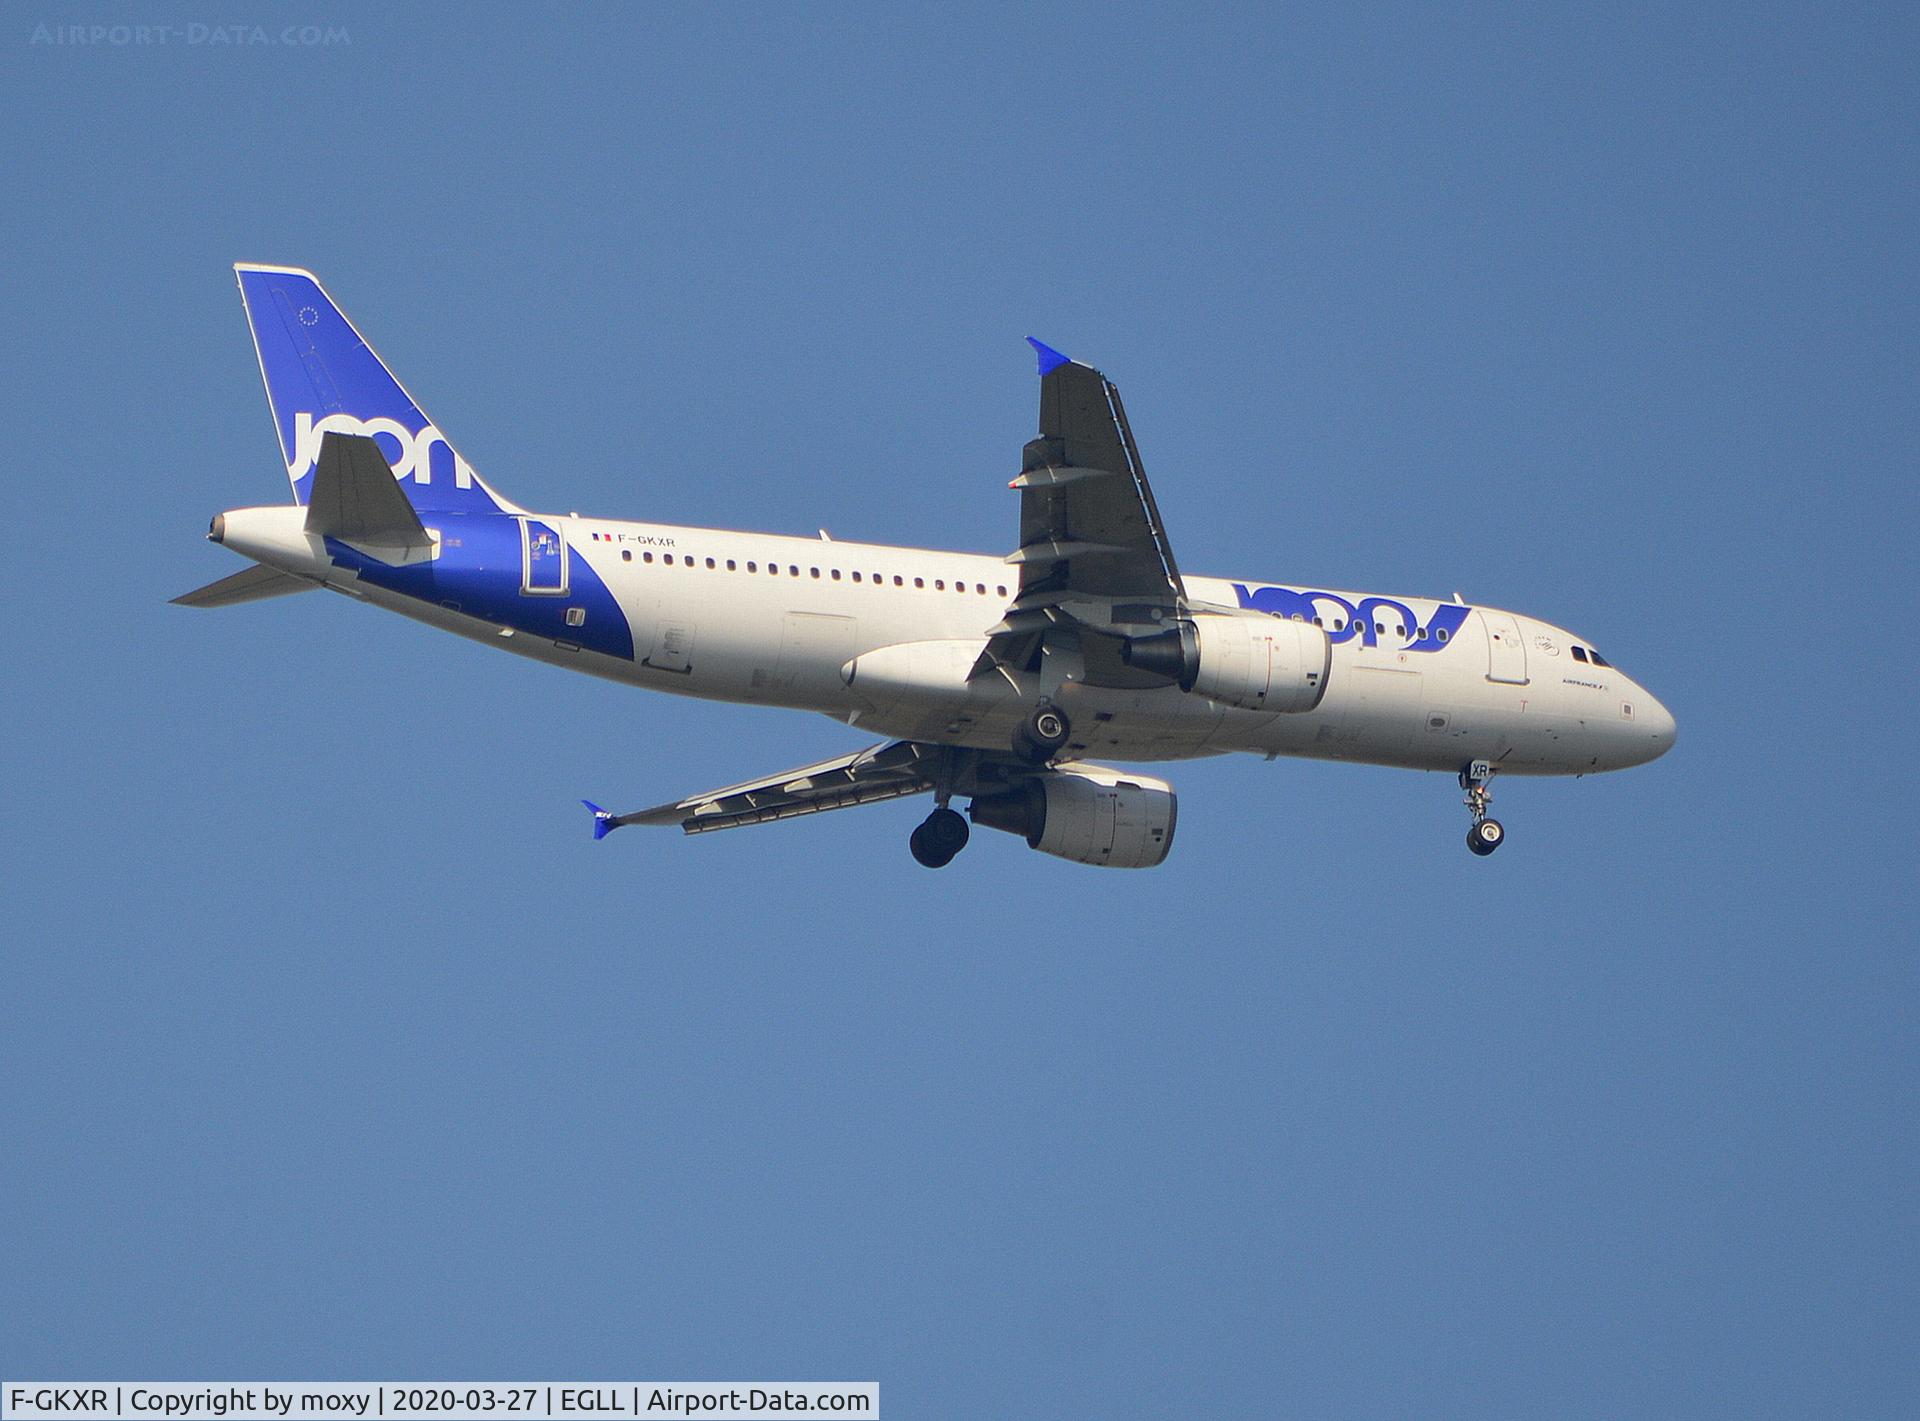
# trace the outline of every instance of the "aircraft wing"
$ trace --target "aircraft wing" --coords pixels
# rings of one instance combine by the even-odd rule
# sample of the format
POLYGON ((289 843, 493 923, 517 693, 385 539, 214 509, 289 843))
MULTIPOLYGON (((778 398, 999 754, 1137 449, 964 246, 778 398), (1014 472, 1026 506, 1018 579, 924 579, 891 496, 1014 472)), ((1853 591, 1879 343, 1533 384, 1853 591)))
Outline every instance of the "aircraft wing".
POLYGON ((997 666, 1032 670, 1044 643, 1053 636, 1073 636, 1088 655, 1090 673, 1121 683, 1157 684, 1165 680, 1124 669, 1116 653, 1122 626, 1155 628, 1185 607, 1185 589, 1116 387, 1094 368, 1072 361, 1029 337, 1039 357, 1041 380, 1039 436, 1025 446, 1022 472, 1010 485, 1021 493, 1020 546, 1006 560, 1019 568, 1019 591, 1003 622, 994 628, 973 674, 982 675, 997 666), (1107 631, 1106 646, 1095 645, 1107 631))
POLYGON ((846 756, 623 815, 615 815, 583 800, 595 814, 595 838, 627 825, 679 826, 688 834, 740 827, 923 793, 933 788, 940 748, 902 740, 870 747, 846 756))

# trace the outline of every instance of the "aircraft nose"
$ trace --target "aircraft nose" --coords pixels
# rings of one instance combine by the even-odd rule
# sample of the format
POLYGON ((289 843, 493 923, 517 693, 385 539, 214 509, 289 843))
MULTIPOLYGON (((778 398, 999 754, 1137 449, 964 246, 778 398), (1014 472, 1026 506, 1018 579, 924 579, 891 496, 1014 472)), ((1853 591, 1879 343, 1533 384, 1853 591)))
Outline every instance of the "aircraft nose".
POLYGON ((1677 736, 1677 724, 1671 712, 1656 699, 1649 697, 1649 704, 1641 724, 1643 732, 1650 736, 1652 752, 1648 759, 1658 758, 1672 748, 1677 736))

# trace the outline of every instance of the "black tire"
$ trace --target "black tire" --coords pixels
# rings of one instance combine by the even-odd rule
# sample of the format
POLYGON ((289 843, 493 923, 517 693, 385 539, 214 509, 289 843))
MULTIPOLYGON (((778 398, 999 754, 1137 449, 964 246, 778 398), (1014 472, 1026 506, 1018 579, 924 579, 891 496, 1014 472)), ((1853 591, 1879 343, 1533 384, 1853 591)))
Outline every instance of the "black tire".
POLYGON ((932 842, 924 822, 911 833, 909 843, 910 851, 914 859, 924 867, 937 869, 945 866, 952 861, 953 854, 943 854, 932 842))
POLYGON ((935 809, 922 824, 919 830, 928 846, 935 852, 944 855, 947 862, 965 848, 970 838, 970 827, 965 817, 950 808, 942 806, 935 809))
POLYGON ((1065 746, 1071 735, 1071 723, 1062 711, 1050 704, 1042 704, 1025 718, 1015 732, 1013 742, 1014 751, 1028 762, 1039 766, 1050 760, 1065 746))
POLYGON ((1486 819, 1473 825, 1468 832, 1468 846, 1476 855, 1485 856, 1492 854, 1505 839, 1504 828, 1496 819, 1486 819))

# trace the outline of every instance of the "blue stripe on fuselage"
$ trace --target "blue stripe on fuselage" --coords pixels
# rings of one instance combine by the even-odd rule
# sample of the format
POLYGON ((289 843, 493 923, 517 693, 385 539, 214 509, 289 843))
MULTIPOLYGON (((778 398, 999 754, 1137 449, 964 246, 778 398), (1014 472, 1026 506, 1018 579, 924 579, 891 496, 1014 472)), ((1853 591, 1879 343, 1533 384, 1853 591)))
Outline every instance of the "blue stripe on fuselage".
POLYGON ((438 605, 452 604, 462 613, 527 634, 570 643, 628 661, 634 657, 632 629, 612 593, 577 550, 569 548, 569 594, 527 595, 522 592, 523 554, 520 519, 505 514, 429 514, 428 526, 441 534, 440 555, 432 561, 399 566, 379 562, 330 537, 325 543, 330 557, 376 587, 438 605), (565 613, 571 606, 585 609, 583 625, 566 626, 565 613))

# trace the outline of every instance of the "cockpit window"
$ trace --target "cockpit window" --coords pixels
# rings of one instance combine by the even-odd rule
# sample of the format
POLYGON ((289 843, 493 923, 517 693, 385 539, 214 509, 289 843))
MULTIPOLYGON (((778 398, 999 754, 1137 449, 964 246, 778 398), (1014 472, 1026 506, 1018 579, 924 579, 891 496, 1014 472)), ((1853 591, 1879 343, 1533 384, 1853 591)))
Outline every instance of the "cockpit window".
POLYGON ((1588 662, 1588 656, 1585 648, 1576 644, 1571 647, 1571 653, 1574 659, 1579 662, 1584 663, 1588 662))
POLYGON ((1610 668, 1611 664, 1596 651, 1590 651, 1591 663, 1601 667, 1610 668))

